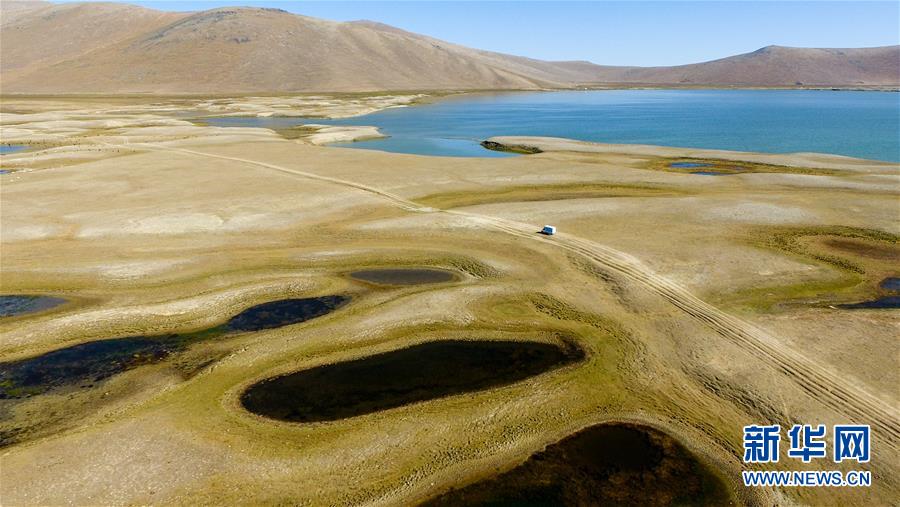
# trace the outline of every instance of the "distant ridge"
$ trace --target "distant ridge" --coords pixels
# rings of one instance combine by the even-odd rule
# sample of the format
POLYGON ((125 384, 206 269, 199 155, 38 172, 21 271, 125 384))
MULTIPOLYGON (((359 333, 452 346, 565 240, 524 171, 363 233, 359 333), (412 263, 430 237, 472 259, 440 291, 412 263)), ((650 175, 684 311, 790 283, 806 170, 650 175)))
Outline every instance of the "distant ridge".
POLYGON ((0 93, 152 93, 157 94, 252 93, 304 91, 356 92, 396 90, 481 89, 532 89, 622 85, 772 87, 900 87, 900 46, 854 49, 812 49, 771 46, 746 54, 703 63, 670 67, 612 67, 580 61, 551 62, 469 48, 371 21, 340 23, 292 14, 279 9, 234 7, 184 13, 166 12, 114 3, 55 4, 38 1, 0 1, 0 93))
POLYGON ((798 86, 887 86, 896 87, 900 82, 900 46, 837 49, 797 48, 778 46, 768 46, 753 52, 701 63, 668 67, 629 67, 607 68, 596 74, 596 80, 621 83, 648 83, 692 85, 754 86, 765 87, 798 86))

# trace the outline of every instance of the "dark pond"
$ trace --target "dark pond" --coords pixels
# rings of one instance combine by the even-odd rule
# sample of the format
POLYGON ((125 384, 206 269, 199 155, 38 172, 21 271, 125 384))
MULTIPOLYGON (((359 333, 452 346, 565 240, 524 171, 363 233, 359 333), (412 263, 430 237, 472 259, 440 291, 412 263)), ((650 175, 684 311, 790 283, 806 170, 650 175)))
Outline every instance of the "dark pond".
POLYGON ((511 384, 584 358, 584 351, 571 342, 561 346, 529 341, 485 341, 447 340, 430 342, 359 359, 325 365, 262 381, 250 387, 241 397, 244 407, 251 412, 275 419, 294 422, 331 421, 393 408, 412 403, 511 384))
POLYGON ((670 168, 694 168, 711 167, 714 165, 708 163, 686 162, 675 162, 670 164, 670 168))
POLYGON ((253 331, 281 327, 302 322, 327 314, 346 304, 349 300, 347 296, 333 295, 314 298, 288 299, 264 303, 247 309, 229 320, 226 326, 230 330, 242 332, 253 331))
POLYGON ((883 290, 894 294, 884 295, 868 301, 838 305, 843 309, 895 309, 900 308, 900 295, 895 294, 900 291, 900 278, 896 277, 888 277, 881 281, 878 287, 883 290))
POLYGON ((879 287, 886 290, 895 292, 900 290, 900 278, 896 277, 885 278, 880 284, 879 287))
POLYGON ((517 505, 542 506, 587 506, 728 505, 733 503, 728 487, 684 447, 668 435, 649 427, 627 424, 610 424, 590 427, 566 438, 533 455, 523 464, 503 474, 451 491, 424 503, 429 506, 517 505))
POLYGON ((379 284, 388 285, 414 285, 446 282, 454 280, 456 276, 453 272, 445 270, 429 268, 386 268, 384 269, 372 269, 355 271, 350 273, 351 277, 358 280, 379 284))
POLYGON ((58 387, 88 387, 111 376, 138 366, 159 361, 197 342, 236 333, 279 327, 302 322, 325 314, 338 308, 350 300, 344 296, 325 296, 316 298, 288 299, 266 303, 248 308, 224 324, 198 332, 149 336, 135 336, 102 340, 79 344, 21 360, 0 363, 0 399, 21 398, 45 392, 58 387))
POLYGON ((890 295, 877 298, 872 300, 855 303, 845 304, 838 305, 841 309, 895 309, 900 308, 900 296, 896 295, 890 295))
POLYGON ((66 300, 61 298, 47 296, 27 295, 0 295, 0 318, 39 312, 53 308, 66 302, 66 300))
POLYGON ((49 352, 35 357, 12 362, 0 363, 0 399, 20 398, 45 392, 53 388, 71 384, 86 387, 119 372, 144 364, 159 361, 183 346, 177 334, 164 336, 120 338, 90 342, 49 352))
POLYGON ((690 174, 709 176, 719 176, 735 174, 746 170, 746 168, 738 166, 718 166, 714 163, 694 162, 672 162, 668 166, 673 169, 701 169, 694 171, 690 171, 690 174))

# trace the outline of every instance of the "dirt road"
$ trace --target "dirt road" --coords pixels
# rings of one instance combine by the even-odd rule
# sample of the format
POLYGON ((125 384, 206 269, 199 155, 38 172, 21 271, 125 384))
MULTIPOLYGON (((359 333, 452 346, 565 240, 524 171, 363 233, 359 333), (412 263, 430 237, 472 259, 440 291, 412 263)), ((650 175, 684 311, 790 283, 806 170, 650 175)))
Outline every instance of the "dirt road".
POLYGON ((558 234, 551 238, 537 234, 538 226, 495 217, 452 210, 443 210, 422 206, 412 201, 374 187, 352 181, 326 176, 249 159, 214 154, 188 149, 140 143, 140 146, 152 150, 162 150, 196 156, 233 161, 284 173, 352 188, 378 196, 407 211, 422 213, 446 213, 525 239, 543 242, 579 255, 602 268, 619 273, 640 284, 669 301, 678 308, 711 328, 721 336, 737 344, 757 357, 761 362, 775 366, 815 399, 837 412, 846 415, 849 422, 872 425, 881 445, 887 445, 896 450, 900 441, 900 415, 895 407, 871 394, 862 386, 842 377, 838 373, 784 345, 782 341, 747 322, 726 313, 699 299, 686 289, 655 273, 636 258, 595 242, 565 234, 558 234))

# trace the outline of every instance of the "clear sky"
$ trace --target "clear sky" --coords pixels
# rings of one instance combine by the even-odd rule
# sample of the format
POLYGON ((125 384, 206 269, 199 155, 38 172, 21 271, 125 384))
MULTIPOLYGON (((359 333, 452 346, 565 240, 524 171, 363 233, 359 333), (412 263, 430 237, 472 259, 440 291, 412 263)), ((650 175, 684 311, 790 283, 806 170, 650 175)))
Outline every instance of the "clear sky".
POLYGON ((770 44, 805 47, 864 47, 900 44, 900 2, 785 1, 737 2, 698 1, 692 2, 669 1, 655 2, 630 1, 606 2, 521 1, 517 2, 450 1, 367 1, 191 0, 181 1, 138 0, 126 2, 164 10, 202 10, 221 6, 242 5, 277 7, 291 12, 338 21, 369 19, 467 46, 550 60, 588 60, 598 64, 621 65, 669 65, 698 62, 752 51, 770 44))

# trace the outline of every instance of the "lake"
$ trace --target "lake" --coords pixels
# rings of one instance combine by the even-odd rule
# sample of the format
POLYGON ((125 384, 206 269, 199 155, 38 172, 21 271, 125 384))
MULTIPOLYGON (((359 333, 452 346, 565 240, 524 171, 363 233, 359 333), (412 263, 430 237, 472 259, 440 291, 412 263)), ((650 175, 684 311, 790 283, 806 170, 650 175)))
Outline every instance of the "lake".
POLYGON ((607 143, 644 144, 777 153, 818 152, 889 161, 900 161, 900 93, 802 90, 608 90, 602 91, 516 92, 477 94, 453 97, 418 106, 388 109, 364 116, 334 120, 283 118, 211 118, 205 120, 214 125, 233 126, 287 127, 301 123, 317 123, 333 125, 375 125, 391 138, 335 145, 357 148, 428 155, 494 157, 511 155, 483 149, 478 143, 488 137, 507 135, 552 136, 607 143))

